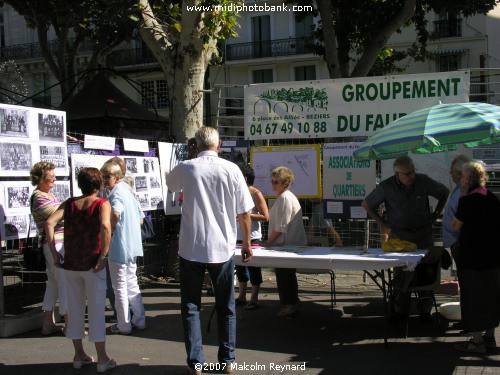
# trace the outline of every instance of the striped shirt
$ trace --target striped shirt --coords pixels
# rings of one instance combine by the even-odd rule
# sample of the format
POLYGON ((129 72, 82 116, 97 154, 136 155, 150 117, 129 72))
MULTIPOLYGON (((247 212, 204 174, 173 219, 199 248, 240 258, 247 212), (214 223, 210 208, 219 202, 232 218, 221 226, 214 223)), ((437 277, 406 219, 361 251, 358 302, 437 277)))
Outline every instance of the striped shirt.
MULTIPOLYGON (((56 197, 52 194, 43 192, 35 189, 31 197, 31 212, 37 226, 37 230, 40 235, 44 233, 44 225, 46 220, 57 210, 60 205, 60 203, 56 197)), ((64 233, 63 222, 57 224, 54 230, 54 235, 55 243, 62 243, 63 241, 64 233)), ((46 239, 44 239, 44 243, 47 243, 46 239)))

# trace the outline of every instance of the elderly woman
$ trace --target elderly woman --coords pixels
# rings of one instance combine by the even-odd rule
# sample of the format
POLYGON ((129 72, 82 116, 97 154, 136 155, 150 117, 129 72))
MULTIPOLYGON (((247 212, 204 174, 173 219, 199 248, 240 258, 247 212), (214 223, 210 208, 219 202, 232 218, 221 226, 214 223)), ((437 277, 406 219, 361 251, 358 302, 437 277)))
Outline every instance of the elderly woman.
POLYGON ((84 195, 75 198, 71 198, 62 204, 49 218, 44 225, 48 242, 57 265, 64 268, 65 277, 67 284, 68 323, 66 337, 72 339, 75 352, 73 359, 73 367, 78 369, 93 362, 93 358, 87 355, 83 348, 82 340, 85 336, 85 312, 87 304, 89 332, 89 341, 94 342, 97 353, 97 372, 104 372, 117 366, 115 361, 108 357, 105 346, 105 328, 106 266, 111 236, 111 227, 110 222, 111 208, 106 199, 98 198, 102 183, 102 176, 99 170, 95 168, 83 168, 77 176, 78 185, 84 195), (65 223, 64 232, 64 242, 65 252, 64 257, 56 251, 54 236, 54 229, 63 218, 65 223))
POLYGON ((474 353, 485 353, 487 348, 496 348, 496 342, 494 332, 500 321, 500 250, 498 240, 494 233, 498 232, 498 224, 500 220, 500 201, 494 194, 485 188, 488 176, 484 166, 481 162, 474 161, 463 164, 460 180, 462 193, 452 225, 455 230, 459 231, 459 252, 454 253, 457 269, 460 288, 460 300, 463 329, 467 332, 472 333, 472 338, 468 341, 456 345, 457 350, 474 353))
MULTIPOLYGON (((297 198, 289 189, 294 179, 293 171, 288 168, 282 166, 276 168, 271 172, 272 184, 272 188, 278 197, 270 211, 268 235, 268 239, 264 242, 263 246, 276 245, 274 246, 295 245, 307 245, 307 240, 302 220, 302 209, 297 198)), ((288 268, 284 269, 277 268, 275 270, 280 301, 283 307, 277 315, 281 317, 289 317, 293 315, 298 311, 300 302, 298 295, 298 287, 296 275, 296 270, 288 268)))
POLYGON ((105 163, 100 170, 103 174, 105 188, 109 190, 108 198, 112 208, 111 219, 111 225, 113 232, 113 236, 110 247, 110 256, 109 267, 111 279, 115 295, 115 308, 117 316, 117 324, 111 327, 111 332, 118 334, 128 334, 132 333, 132 327, 138 330, 142 330, 146 328, 144 308, 136 274, 137 267, 136 258, 143 255, 141 232, 141 222, 144 215, 139 204, 130 187, 123 180, 123 171, 117 163, 105 163), (129 315, 131 309, 134 316, 129 315))
MULTIPOLYGON (((56 267, 44 234, 44 226, 45 222, 50 216, 60 205, 59 201, 50 191, 54 186, 56 178, 55 173, 55 165, 50 162, 38 162, 32 168, 30 172, 30 177, 32 185, 36 187, 30 199, 31 205, 31 212, 37 226, 38 232, 42 236, 43 240, 42 246, 46 262, 47 283, 42 308, 44 312, 42 327, 42 335, 46 336, 62 332, 62 329, 55 324, 53 312, 56 302, 59 298, 59 314, 66 316, 66 296, 64 275, 61 269, 56 267)), ((55 245, 56 251, 62 255, 64 254, 63 243, 63 226, 61 222, 55 229, 55 245)))

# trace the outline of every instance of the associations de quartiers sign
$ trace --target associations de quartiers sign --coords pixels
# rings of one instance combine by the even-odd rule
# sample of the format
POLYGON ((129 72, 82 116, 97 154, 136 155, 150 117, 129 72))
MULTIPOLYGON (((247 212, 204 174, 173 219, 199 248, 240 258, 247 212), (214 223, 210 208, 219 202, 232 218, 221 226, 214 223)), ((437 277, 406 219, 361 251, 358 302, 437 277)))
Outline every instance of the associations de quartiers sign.
POLYGON ((250 85, 244 89, 244 116, 245 138, 250 140, 267 139, 344 137, 359 136, 369 136, 382 129, 390 122, 414 111, 441 103, 455 103, 468 101, 470 82, 470 71, 456 71, 451 72, 387 76, 329 80, 287 82, 250 85))

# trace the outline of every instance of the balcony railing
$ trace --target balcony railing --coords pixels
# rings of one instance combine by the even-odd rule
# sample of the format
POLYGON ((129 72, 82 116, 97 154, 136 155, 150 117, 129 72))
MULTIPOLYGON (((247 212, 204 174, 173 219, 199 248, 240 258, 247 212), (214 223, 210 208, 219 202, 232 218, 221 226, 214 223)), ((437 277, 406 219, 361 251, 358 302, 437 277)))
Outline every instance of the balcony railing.
POLYGON ((442 38, 454 37, 458 37, 462 36, 461 19, 453 19, 449 20, 434 21, 434 31, 437 37, 442 38))
MULTIPOLYGON (((149 49, 143 48, 134 48, 132 49, 115 50, 110 55, 113 66, 118 66, 138 65, 157 62, 149 49)), ((17 61, 33 59, 43 59, 40 43, 31 43, 27 44, 14 45, 0 48, 0 62, 4 61, 15 60, 17 61)), ((94 43, 86 41, 80 45, 78 52, 80 53, 91 53, 94 48, 94 43)), ((57 51, 57 41, 51 41, 48 44, 49 51, 54 55, 57 51)))
MULTIPOLYGON (((43 59, 40 43, 28 43, 26 44, 21 44, 8 46, 0 48, 0 61, 17 60, 39 59, 43 59)), ((94 46, 93 42, 85 41, 80 45, 79 49, 79 53, 87 52, 92 51, 94 46)), ((57 50, 57 41, 53 40, 53 41, 48 42, 48 48, 51 54, 56 54, 57 50)))
POLYGON ((298 38, 292 38, 263 41, 245 43, 229 44, 226 45, 226 61, 240 60, 257 58, 270 57, 293 55, 313 53, 314 38, 310 37, 300 37, 298 38))

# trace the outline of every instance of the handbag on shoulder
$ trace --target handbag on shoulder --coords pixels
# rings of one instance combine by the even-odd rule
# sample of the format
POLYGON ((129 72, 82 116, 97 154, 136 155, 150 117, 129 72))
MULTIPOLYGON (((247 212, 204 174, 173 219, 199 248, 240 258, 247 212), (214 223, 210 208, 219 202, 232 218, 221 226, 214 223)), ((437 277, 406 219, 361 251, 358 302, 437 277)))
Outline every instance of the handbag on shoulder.
POLYGON ((148 217, 144 217, 143 219, 143 223, 141 226, 141 233, 142 241, 144 241, 153 238, 155 235, 152 222, 148 217))

